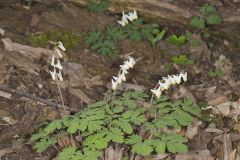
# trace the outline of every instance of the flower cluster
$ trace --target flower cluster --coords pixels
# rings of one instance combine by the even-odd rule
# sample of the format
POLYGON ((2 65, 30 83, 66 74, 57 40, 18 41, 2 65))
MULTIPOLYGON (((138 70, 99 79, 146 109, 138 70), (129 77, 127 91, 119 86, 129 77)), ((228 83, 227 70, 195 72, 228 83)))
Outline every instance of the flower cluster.
POLYGON ((183 73, 181 71, 179 75, 173 75, 169 76, 168 74, 168 77, 163 77, 163 80, 158 82, 157 88, 156 86, 153 90, 152 88, 151 91, 158 99, 161 95, 162 91, 167 90, 168 90, 171 85, 179 84, 183 81, 181 80, 185 81, 183 82, 187 81, 187 72, 183 73))
POLYGON ((128 60, 124 61, 124 64, 122 65, 120 65, 120 69, 119 73, 117 77, 113 76, 112 83, 112 89, 115 90, 116 90, 117 86, 123 82, 124 81, 126 81, 126 75, 128 72, 128 70, 134 66, 136 62, 135 61, 132 57, 128 57, 128 60))
POLYGON ((122 16, 122 17, 121 21, 116 21, 122 26, 124 26, 130 22, 128 21, 132 21, 138 18, 136 10, 132 12, 130 12, 127 14, 126 15, 123 11, 122 16))
MULTIPOLYGON (((53 67, 53 71, 50 71, 50 74, 53 80, 55 81, 57 77, 60 81, 63 81, 62 71, 63 67, 61 64, 59 59, 54 57, 56 56, 53 54, 51 61, 51 66, 53 67)), ((66 51, 66 50, 62 43, 59 41, 57 44, 58 46, 54 48, 54 53, 57 53, 60 58, 62 58, 63 57, 61 51, 59 50, 65 51, 66 51)))

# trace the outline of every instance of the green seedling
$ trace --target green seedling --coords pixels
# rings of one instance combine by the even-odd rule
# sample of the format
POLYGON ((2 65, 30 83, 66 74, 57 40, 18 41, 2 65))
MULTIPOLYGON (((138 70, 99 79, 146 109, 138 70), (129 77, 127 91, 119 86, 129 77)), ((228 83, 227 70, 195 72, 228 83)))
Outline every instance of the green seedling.
POLYGON ((143 23, 144 22, 143 19, 139 18, 133 21, 129 24, 127 24, 124 28, 125 34, 126 32, 126 37, 131 40, 138 41, 142 40, 142 36, 141 31, 143 23))
POLYGON ((143 36, 150 42, 152 47, 155 48, 157 43, 158 42, 164 37, 166 33, 166 29, 161 30, 159 24, 155 23, 150 24, 146 25, 142 31, 143 36))
POLYGON ((112 57, 116 57, 117 56, 119 52, 117 48, 116 47, 116 43, 120 40, 124 38, 125 38, 125 33, 121 28, 117 27, 108 27, 105 34, 99 31, 90 32, 86 35, 85 39, 85 43, 90 46, 91 49, 96 51, 99 54, 106 56, 112 57))
POLYGON ((206 27, 205 23, 205 19, 203 17, 199 17, 196 16, 192 17, 192 18, 190 22, 190 25, 195 28, 200 29, 204 29, 206 27))
POLYGON ((168 38, 168 42, 174 45, 180 46, 181 45, 185 44, 186 42, 186 36, 184 35, 179 36, 179 38, 177 35, 173 35, 168 38))
POLYGON ((179 57, 175 56, 171 59, 174 64, 181 65, 185 66, 186 65, 194 64, 194 61, 189 59, 186 55, 181 55, 177 56, 179 57))
POLYGON ((110 4, 112 2, 109 0, 101 0, 101 2, 99 3, 90 2, 87 6, 87 8, 90 12, 95 13, 105 12, 110 4))
POLYGON ((222 23, 222 17, 221 19, 220 15, 217 10, 213 5, 206 4, 206 5, 201 6, 199 10, 199 11, 202 15, 198 17, 199 16, 195 16, 191 19, 190 24, 193 27, 200 29, 202 29, 206 27, 206 25, 217 25, 222 23))
POLYGON ((212 71, 208 73, 209 76, 213 78, 220 78, 224 76, 224 74, 221 70, 217 69, 214 71, 212 71))

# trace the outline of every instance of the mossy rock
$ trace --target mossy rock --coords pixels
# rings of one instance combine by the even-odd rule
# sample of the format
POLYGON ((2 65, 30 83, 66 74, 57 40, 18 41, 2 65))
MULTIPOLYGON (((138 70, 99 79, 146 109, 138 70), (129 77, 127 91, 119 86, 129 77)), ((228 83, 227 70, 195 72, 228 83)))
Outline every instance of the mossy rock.
POLYGON ((32 35, 28 37, 27 36, 27 41, 30 42, 31 45, 37 47, 47 47, 49 41, 56 41, 54 42, 60 41, 64 44, 65 48, 69 50, 75 49, 79 43, 80 39, 81 38, 72 32, 68 31, 48 31, 40 34, 32 35))

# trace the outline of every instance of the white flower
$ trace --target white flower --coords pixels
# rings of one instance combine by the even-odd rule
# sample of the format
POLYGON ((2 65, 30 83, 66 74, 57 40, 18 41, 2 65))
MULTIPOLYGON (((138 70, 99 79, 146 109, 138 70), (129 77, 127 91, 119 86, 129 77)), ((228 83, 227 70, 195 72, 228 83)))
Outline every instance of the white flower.
POLYGON ((183 73, 181 71, 179 76, 183 79, 184 82, 188 81, 187 80, 187 72, 183 73))
POLYGON ((136 10, 132 12, 128 12, 130 13, 127 15, 128 20, 132 21, 138 18, 136 10))
POLYGON ((51 65, 54 66, 55 62, 55 56, 53 54, 51 61, 51 65))
POLYGON ((168 78, 172 85, 176 84, 176 81, 174 77, 173 76, 169 76, 168 74, 168 78))
POLYGON ((120 65, 120 71, 117 77, 113 76, 112 81, 112 89, 115 90, 119 84, 120 84, 124 81, 126 81, 126 74, 128 73, 128 69, 134 67, 132 66, 136 63, 135 61, 132 57, 128 57, 128 60, 124 61, 124 64, 122 65, 120 65))
POLYGON ((126 26, 124 25, 128 24, 128 15, 123 12, 122 13, 122 17, 121 21, 116 21, 122 26, 126 26))
POLYGON ((170 86, 171 85, 166 84, 168 83, 163 83, 159 82, 158 85, 159 83, 159 87, 161 91, 168 90, 170 86))
POLYGON ((156 89, 152 89, 151 92, 153 92, 153 93, 158 99, 161 95, 161 92, 165 90, 168 90, 171 85, 180 84, 183 78, 184 81, 187 81, 187 72, 183 73, 181 71, 179 75, 168 75, 168 77, 163 77, 163 80, 158 82, 159 87, 156 89), (164 80, 164 84, 163 82, 164 80))
POLYGON ((151 92, 158 98, 160 98, 162 92, 161 91, 159 86, 157 89, 151 89, 151 92))
POLYGON ((53 73, 51 70, 50 73, 51 76, 54 81, 56 80, 56 70, 54 67, 53 73))
POLYGON ((59 69, 59 72, 57 74, 58 79, 61 81, 63 81, 63 77, 61 71, 59 69))
POLYGON ((117 77, 120 79, 122 80, 120 81, 126 81, 126 78, 124 73, 121 74, 117 77))
POLYGON ((111 82, 112 80, 112 88, 114 91, 117 87, 118 83, 112 79, 111 82))
POLYGON ((178 85, 179 84, 181 83, 181 76, 179 75, 173 75, 173 77, 178 85))
POLYGON ((52 66, 61 70, 63 69, 63 67, 60 62, 61 61, 57 60, 57 63, 52 65, 52 66))
POLYGON ((66 50, 61 41, 58 42, 58 47, 63 51, 65 52, 66 50))

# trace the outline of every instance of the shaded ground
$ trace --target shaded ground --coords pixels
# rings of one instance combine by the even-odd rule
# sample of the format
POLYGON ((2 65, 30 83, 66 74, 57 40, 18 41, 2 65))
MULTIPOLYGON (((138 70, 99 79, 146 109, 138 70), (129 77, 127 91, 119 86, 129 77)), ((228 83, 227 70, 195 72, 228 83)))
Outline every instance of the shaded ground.
MULTIPOLYGON (((192 97, 198 102, 213 102, 218 105, 227 101, 231 101, 238 102, 240 93, 240 61, 240 32, 239 28, 240 24, 225 24, 218 27, 210 28, 207 32, 212 33, 209 41, 215 45, 211 51, 207 46, 207 41, 203 41, 197 31, 195 35, 202 44, 200 47, 192 47, 187 44, 182 47, 181 51, 185 53, 196 62, 194 65, 184 66, 172 65, 171 58, 180 52, 179 48, 171 45, 165 40, 160 42, 157 46, 157 52, 164 56, 158 56, 156 64, 152 64, 154 55, 151 47, 147 41, 136 41, 124 40, 118 45, 121 55, 120 59, 113 59, 98 55, 92 51, 84 44, 83 39, 87 32, 96 30, 102 30, 107 26, 111 24, 115 24, 120 15, 105 13, 96 14, 90 13, 85 9, 69 2, 64 5, 55 1, 44 3, 35 3, 29 8, 17 4, 6 6, 0 8, 0 26, 5 32, 4 36, 16 43, 30 45, 27 37, 32 34, 43 33, 52 30, 65 30, 73 32, 80 37, 79 44, 76 49, 68 51, 65 61, 65 76, 67 80, 61 84, 66 104, 73 107, 74 110, 79 110, 87 103, 91 103, 102 98, 103 93, 107 91, 111 77, 117 73, 120 65, 123 61, 123 57, 131 53, 133 57, 141 59, 128 76, 128 83, 147 88, 153 88, 160 78, 169 74, 179 73, 182 69, 189 73, 189 81, 180 88, 175 88, 165 93, 173 98, 192 97), (220 55, 224 55, 225 59, 219 62, 225 76, 218 78, 212 78, 207 73, 215 69, 213 64, 218 60, 220 55), (219 98, 220 102, 215 99, 219 98)), ((32 149, 32 145, 29 141, 29 136, 43 123, 60 117, 60 111, 53 107, 44 105, 28 98, 14 95, 11 99, 0 97, 0 159, 19 160, 40 159, 41 157, 32 149)), ((48 70, 48 65, 50 57, 42 57, 33 62, 39 65, 38 75, 29 72, 14 63, 7 58, 6 53, 10 52, 5 49, 1 43, 0 56, 1 63, 0 84, 6 87, 29 93, 50 101, 54 101, 60 103, 60 99, 56 86, 51 80, 48 70)), ((222 145, 214 150, 212 144, 214 133, 205 133, 199 130, 199 134, 190 143, 191 150, 202 149, 209 149, 214 156, 221 157, 222 145)), ((230 117, 222 119, 217 116, 216 120, 222 123, 214 123, 218 128, 230 133, 230 131, 236 123, 230 117)), ((173 33, 185 33, 185 28, 168 27, 169 31, 167 36, 173 33)), ((222 7, 221 9, 232 10, 230 4, 224 4, 227 8, 222 7)), ((202 130, 206 129, 207 123, 201 126, 202 130)), ((46 157, 52 157, 50 151, 46 157)), ((205 2, 199 1, 196 6, 205 2)), ((233 144, 238 148, 238 142, 233 144)), ((237 11, 237 4, 233 9, 237 11)))

